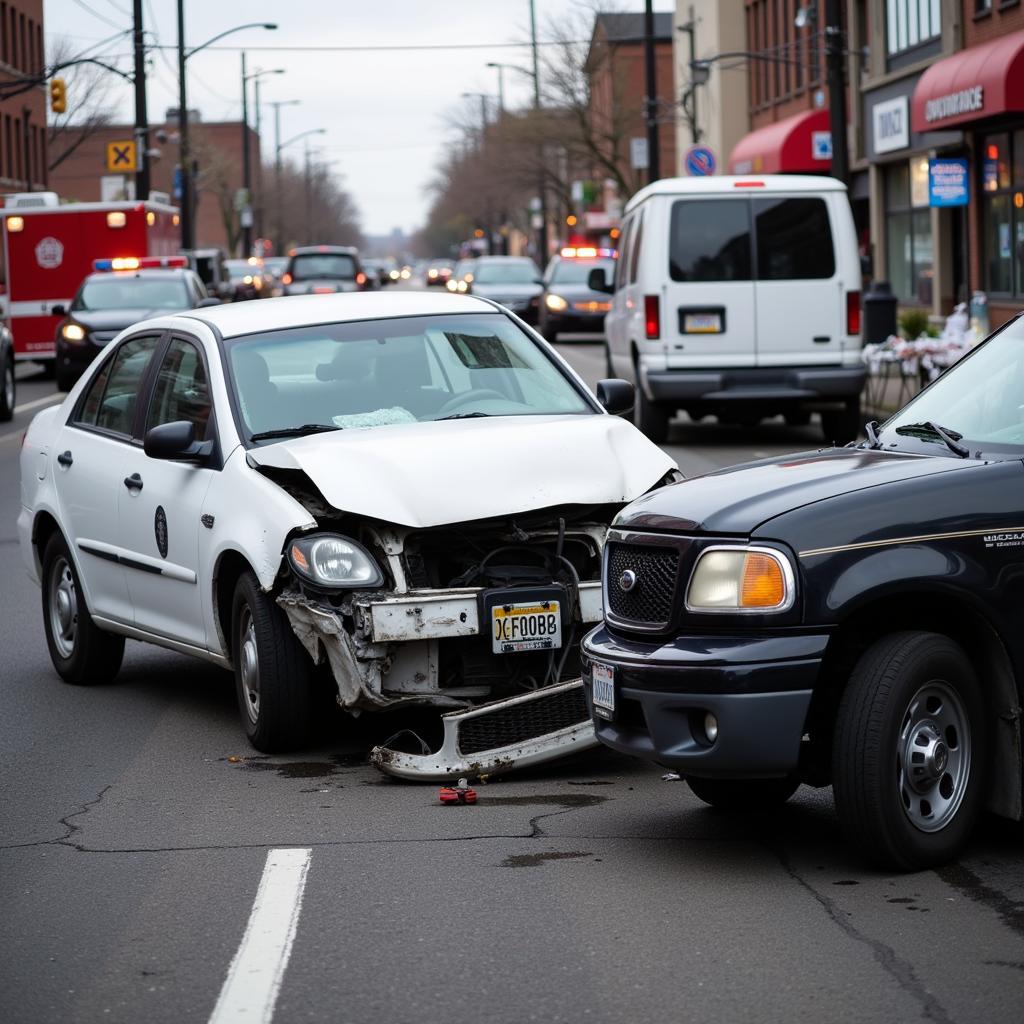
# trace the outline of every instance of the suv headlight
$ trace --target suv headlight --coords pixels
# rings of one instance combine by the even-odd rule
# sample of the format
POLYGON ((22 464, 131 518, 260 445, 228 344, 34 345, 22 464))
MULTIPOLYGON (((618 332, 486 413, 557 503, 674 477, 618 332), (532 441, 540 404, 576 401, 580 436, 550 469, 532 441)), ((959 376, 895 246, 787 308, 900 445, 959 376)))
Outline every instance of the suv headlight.
POLYGON ((688 612, 775 613, 787 611, 792 607, 795 599, 794 573, 788 558, 779 551, 764 547, 719 546, 706 549, 699 557, 688 585, 685 604, 688 612))
POLYGON ((69 322, 62 327, 61 334, 64 339, 69 342, 74 343, 82 342, 85 338, 85 331, 81 325, 73 322, 69 322))
POLYGON ((318 586, 333 588, 371 588, 384 584, 383 574, 368 551, 355 541, 339 535, 327 534, 316 534, 295 539, 290 543, 288 552, 290 565, 299 576, 318 586))
POLYGON ((545 302, 548 309, 555 312, 565 311, 568 307, 568 301, 561 296, 550 292, 545 298, 545 302))

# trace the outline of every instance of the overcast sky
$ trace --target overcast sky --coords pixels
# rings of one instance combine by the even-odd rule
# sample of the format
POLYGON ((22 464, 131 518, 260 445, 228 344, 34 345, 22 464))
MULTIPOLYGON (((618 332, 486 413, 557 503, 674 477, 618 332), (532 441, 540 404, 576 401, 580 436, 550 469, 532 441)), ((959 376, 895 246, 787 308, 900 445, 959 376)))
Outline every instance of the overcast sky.
MULTIPOLYGON (((186 45, 197 46, 224 30, 249 21, 278 22, 278 30, 249 29, 223 40, 224 49, 203 50, 188 62, 189 107, 200 109, 203 120, 238 120, 241 111, 240 48, 248 50, 248 68, 286 69, 262 79, 264 156, 271 160, 274 147, 271 100, 301 100, 300 105, 281 108, 283 142, 308 129, 326 128, 326 134, 310 138, 317 157, 343 176, 361 211, 365 232, 380 235, 398 227, 410 232, 424 221, 429 201, 425 188, 449 132, 444 119, 467 104, 463 92, 497 93, 497 72, 485 66, 489 60, 529 66, 530 50, 506 45, 529 39, 529 0, 280 0, 246 0, 245 4, 185 0, 186 45), (329 52, 311 47, 394 47, 435 46, 429 50, 370 49, 329 52), (444 49, 453 43, 477 48, 444 49)), ((131 70, 131 37, 127 33, 101 46, 102 41, 131 27, 131 0, 44 0, 47 44, 68 36, 76 54, 95 46, 89 53, 131 70)), ((150 120, 158 121, 167 107, 177 106, 176 53, 170 48, 153 56, 148 93, 150 120)), ((177 45, 175 0, 144 0, 146 27, 164 47, 177 45)), ((536 0, 538 35, 544 40, 547 20, 591 8, 592 0, 536 0)), ((109 92, 115 119, 129 123, 135 117, 131 85, 116 78, 109 92)), ((505 71, 506 105, 527 104, 531 95, 531 79, 512 71, 505 71)), ((643 12, 643 0, 610 0, 605 9, 643 12)), ((655 0, 655 10, 673 10, 672 0, 655 0)), ((302 141, 290 153, 301 158, 302 141)))

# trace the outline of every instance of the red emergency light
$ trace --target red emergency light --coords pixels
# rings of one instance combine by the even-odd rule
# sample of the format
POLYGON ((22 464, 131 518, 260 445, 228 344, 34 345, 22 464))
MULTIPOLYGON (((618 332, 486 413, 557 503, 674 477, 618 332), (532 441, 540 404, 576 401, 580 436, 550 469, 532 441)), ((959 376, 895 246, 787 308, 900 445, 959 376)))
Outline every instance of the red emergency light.
POLYGON ((187 258, 183 256, 173 256, 169 257, 117 257, 93 261, 93 269, 98 272, 117 271, 127 271, 143 269, 166 268, 186 268, 188 264, 187 258))

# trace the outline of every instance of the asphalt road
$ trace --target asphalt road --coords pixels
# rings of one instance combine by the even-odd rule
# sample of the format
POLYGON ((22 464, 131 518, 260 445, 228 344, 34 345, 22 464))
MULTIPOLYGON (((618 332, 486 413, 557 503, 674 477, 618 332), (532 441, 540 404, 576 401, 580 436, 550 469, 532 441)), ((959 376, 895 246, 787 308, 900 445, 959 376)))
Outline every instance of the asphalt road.
MULTIPOLYGON (((477 807, 441 807, 434 787, 390 782, 364 763, 368 747, 397 728, 393 720, 327 721, 316 747, 290 759, 253 756, 238 727, 230 676, 184 657, 131 643, 118 681, 91 689, 64 686, 51 670, 44 643, 38 591, 24 576, 15 538, 19 437, 33 410, 26 410, 0 432, 0 1019, 7 1022, 246 1020, 245 998, 281 984, 273 1020, 351 1022, 699 1021, 1019 1022, 1024 1014, 1024 826, 989 820, 962 861, 940 871, 894 876, 867 870, 841 839, 829 792, 803 789, 772 815, 729 817, 702 806, 682 782, 663 782, 660 771, 604 752, 482 786, 477 807), (284 977, 253 969, 273 934, 294 940, 284 977)), ((686 474, 819 443, 815 428, 790 429, 778 422, 753 430, 677 423, 668 449, 686 474)), ((601 348, 592 344, 564 344, 561 349, 591 382, 603 373, 601 348)), ((50 381, 23 380, 22 405, 52 397, 50 381)))

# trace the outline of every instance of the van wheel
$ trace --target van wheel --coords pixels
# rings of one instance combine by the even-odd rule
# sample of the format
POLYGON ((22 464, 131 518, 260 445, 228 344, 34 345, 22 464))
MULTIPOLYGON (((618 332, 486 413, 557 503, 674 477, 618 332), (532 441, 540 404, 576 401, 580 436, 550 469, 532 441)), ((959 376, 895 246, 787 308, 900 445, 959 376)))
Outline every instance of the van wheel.
POLYGON ((666 442, 668 435, 671 416, 671 410, 664 405, 654 402, 647 398, 641 386, 636 388, 635 425, 648 439, 657 444, 662 444, 666 442))
POLYGON ((745 812, 754 812, 784 803, 794 794, 800 784, 797 779, 714 779, 687 777, 686 781, 693 792, 699 799, 713 807, 728 811, 745 812))
POLYGON ((841 446, 856 440, 860 435, 862 424, 860 403, 859 398, 846 403, 841 409, 821 411, 821 418, 822 430, 826 442, 841 446))
POLYGON ((262 591, 254 574, 247 570, 240 577, 236 586, 232 608, 232 656, 240 716, 248 739, 256 749, 269 755, 303 747, 310 739, 313 698, 311 662, 288 623, 284 614, 271 597, 262 591))
POLYGON ((833 750, 833 787, 837 812, 848 839, 879 865, 902 870, 925 869, 951 860, 964 847, 980 812, 985 783, 986 719, 976 673, 963 649, 946 636, 927 632, 898 632, 878 641, 864 653, 855 667, 839 707, 833 750))

